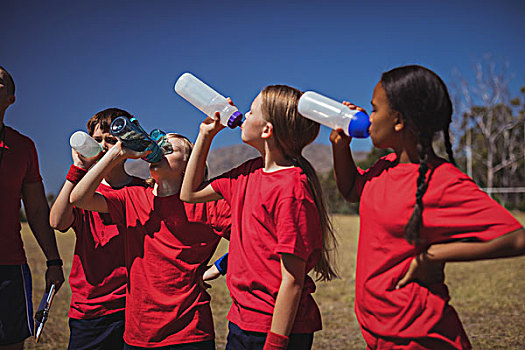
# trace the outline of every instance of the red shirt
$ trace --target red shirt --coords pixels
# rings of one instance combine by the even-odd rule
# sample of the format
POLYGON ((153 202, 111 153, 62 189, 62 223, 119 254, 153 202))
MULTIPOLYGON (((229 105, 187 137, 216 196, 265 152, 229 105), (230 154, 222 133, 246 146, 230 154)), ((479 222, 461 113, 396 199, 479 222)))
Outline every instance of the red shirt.
POLYGON ((176 194, 168 197, 157 197, 153 195, 152 188, 127 187, 120 190, 103 194, 106 198, 112 222, 126 225, 125 245, 126 263, 129 275, 127 294, 124 341, 129 345, 143 347, 157 347, 209 340, 214 338, 214 331, 209 294, 197 285, 198 274, 202 272, 215 250, 221 236, 228 236, 230 227, 229 207, 224 201, 196 204, 183 203, 176 194))
POLYGON ((26 258, 20 233, 21 227, 19 219, 19 214, 21 207, 22 189, 25 184, 34 183, 43 181, 39 173, 38 158, 34 143, 30 139, 11 128, 4 125, 4 143, 0 138, 0 155, 3 151, 3 156, 0 166, 0 191, 2 204, 0 206, 0 235, 1 239, 0 250, 0 265, 17 265, 26 263, 26 258))
MULTIPOLYGON (((396 291, 395 285, 406 272, 412 259, 419 252, 405 240, 404 228, 413 212, 419 164, 395 164, 396 155, 392 153, 382 158, 356 181, 356 189, 360 195, 360 229, 357 260, 355 309, 360 326, 377 336, 405 338, 430 337, 443 337, 432 329, 439 321, 446 317, 449 298, 448 289, 444 283, 425 287, 417 283, 410 283, 396 291)), ((451 164, 442 159, 431 165, 429 186, 423 197, 423 224, 420 235, 428 244, 432 244, 466 238, 487 241, 518 229, 522 226, 503 208, 477 187, 473 181, 451 164)), ((451 318, 450 322, 460 322, 451 318)))
MULTIPOLYGON (((87 319, 111 314, 125 309, 125 302, 127 279, 127 273, 124 255, 124 239, 125 227, 109 224, 110 220, 109 215, 88 211, 75 207, 73 211, 74 219, 72 226, 76 235, 76 242, 71 271, 69 277, 69 282, 72 293, 69 317, 77 319, 87 319)), ((116 190, 107 185, 101 183, 97 189, 102 195, 116 190)), ((128 186, 145 186, 144 180, 134 177, 128 186)))
MULTIPOLYGON (((280 257, 281 253, 293 254, 306 261, 306 272, 310 272, 319 260, 322 246, 322 232, 318 212, 305 174, 297 167, 284 169, 269 173, 264 172, 262 158, 256 158, 248 161, 211 182, 213 189, 224 197, 232 209, 232 230, 229 249, 227 283, 233 302, 227 318, 245 331, 269 332, 276 299, 282 279, 280 257)), ((311 294, 315 291, 315 285, 310 277, 306 274, 303 291, 292 333, 310 333, 321 329, 321 318, 319 310, 311 294)))

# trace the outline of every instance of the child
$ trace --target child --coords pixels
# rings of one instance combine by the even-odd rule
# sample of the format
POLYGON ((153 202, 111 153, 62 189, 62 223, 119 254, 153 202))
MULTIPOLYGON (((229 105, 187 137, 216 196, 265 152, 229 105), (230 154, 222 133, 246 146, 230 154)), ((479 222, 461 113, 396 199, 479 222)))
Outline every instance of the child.
POLYGON ((186 204, 180 201, 179 192, 183 176, 192 145, 187 139, 177 134, 167 134, 171 147, 162 150, 166 152, 159 163, 150 164, 151 177, 156 181, 153 188, 137 187, 126 187, 121 190, 102 194, 95 192, 101 181, 115 165, 125 159, 145 156, 148 152, 138 153, 126 148, 119 142, 88 172, 71 193, 70 199, 74 205, 85 209, 109 214, 113 223, 125 226, 125 251, 128 280, 126 303, 125 349, 156 348, 198 349, 207 350, 215 349, 213 323, 210 305, 210 297, 199 284, 200 277, 222 236, 229 234, 229 208, 224 201, 197 205, 186 204))
MULTIPOLYGON (((124 235, 119 233, 126 228, 106 223, 109 219, 107 214, 101 214, 73 207, 69 202, 70 194, 75 186, 95 162, 96 158, 86 159, 73 150, 72 154, 74 163, 71 167, 61 191, 51 209, 50 216, 51 225, 56 229, 64 232, 73 227, 76 237, 75 250, 69 280, 72 294, 69 315, 70 335, 68 349, 122 349, 124 345, 123 337, 124 329, 127 274, 124 253, 124 235)), ((87 123, 88 133, 102 146, 104 154, 117 143, 118 139, 109 132, 111 122, 119 116, 133 117, 126 111, 116 108, 109 108, 95 114, 87 123)), ((96 190, 103 194, 128 186, 145 186, 144 180, 128 175, 124 169, 125 158, 121 160, 107 174, 96 190)))
POLYGON ((230 322, 227 349, 272 349, 287 349, 304 349, 311 349, 314 332, 321 329, 320 311, 311 295, 315 290, 315 285, 307 273, 313 269, 321 279, 328 280, 336 277, 328 252, 335 244, 331 226, 324 206, 320 184, 313 168, 301 154, 303 148, 316 138, 320 125, 298 115, 297 105, 301 92, 288 86, 267 86, 254 100, 242 126, 242 141, 259 150, 261 157, 249 161, 202 186, 206 158, 213 138, 222 128, 218 113, 213 120, 209 118, 201 125, 194 151, 189 161, 181 192, 181 200, 192 202, 200 202, 224 198, 232 207, 232 230, 229 252, 227 283, 233 302, 228 315, 230 322))
MULTIPOLYGON (((471 179, 459 171, 455 166, 448 132, 452 114, 452 104, 445 85, 434 72, 419 66, 407 66, 394 69, 383 74, 373 93, 370 135, 374 145, 379 148, 391 148, 395 152, 382 158, 372 167, 364 172, 356 168, 349 149, 350 139, 340 130, 332 131, 330 138, 333 148, 335 176, 341 194, 351 202, 360 201, 360 231, 357 256, 356 289, 356 315, 366 342, 371 349, 471 349, 470 344, 455 310, 447 303, 450 299, 443 275, 444 263, 448 261, 464 261, 521 255, 525 253, 525 233, 522 226, 504 209, 478 188, 471 179), (436 156, 432 147, 433 137, 442 130, 445 144, 450 163, 436 156)), ((359 107, 346 103, 352 110, 359 107)))

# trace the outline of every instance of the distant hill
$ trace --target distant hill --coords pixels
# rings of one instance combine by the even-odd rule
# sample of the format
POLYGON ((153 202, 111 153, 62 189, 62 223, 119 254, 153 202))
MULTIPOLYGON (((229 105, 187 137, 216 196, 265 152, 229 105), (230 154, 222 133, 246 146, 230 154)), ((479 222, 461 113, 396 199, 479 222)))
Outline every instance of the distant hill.
MULTIPOLYGON (((213 177, 221 174, 241 164, 245 161, 252 158, 258 157, 259 153, 252 147, 245 144, 240 144, 232 146, 224 147, 210 150, 208 158, 209 177, 213 177)), ((312 164, 318 173, 325 173, 331 170, 333 166, 331 146, 323 144, 314 143, 306 147, 303 154, 312 164)), ((131 174, 140 177, 145 178, 149 177, 148 163, 142 160, 128 160, 126 164, 126 171, 131 174)), ((364 160, 369 152, 365 151, 353 151, 353 156, 356 161, 364 160)))
MULTIPOLYGON (((208 165, 211 178, 231 169, 249 159, 258 157, 259 153, 252 147, 245 144, 230 146, 211 150, 208 159, 208 165)), ((318 173, 325 173, 331 170, 333 164, 331 146, 327 145, 314 143, 306 147, 303 154, 310 162, 314 167, 318 173)), ((354 160, 359 161, 365 159, 368 153, 367 151, 353 152, 354 160)))

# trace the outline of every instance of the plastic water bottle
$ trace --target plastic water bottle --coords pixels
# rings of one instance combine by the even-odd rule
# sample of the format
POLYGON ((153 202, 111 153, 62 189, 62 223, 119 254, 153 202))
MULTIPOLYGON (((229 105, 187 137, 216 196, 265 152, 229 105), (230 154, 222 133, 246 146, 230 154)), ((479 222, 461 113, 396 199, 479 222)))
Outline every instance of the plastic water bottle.
POLYGON ((364 112, 356 110, 352 110, 343 104, 312 91, 307 91, 300 98, 298 104, 298 110, 300 114, 307 118, 333 129, 341 128, 349 136, 356 138, 366 138, 370 136, 368 130, 370 126, 369 116, 364 112))
POLYGON ((175 84, 174 89, 177 93, 208 116, 213 117, 216 111, 220 113, 221 123, 225 126, 232 128, 232 129, 242 124, 242 115, 237 108, 229 104, 226 98, 221 95, 203 82, 190 73, 185 73, 180 76, 175 84))
POLYGON ((96 156, 102 151, 102 147, 88 134, 82 131, 77 131, 71 135, 70 140, 70 146, 85 158, 91 158, 96 156))
POLYGON ((158 144, 143 129, 135 118, 128 119, 127 117, 122 116, 113 120, 110 126, 110 133, 121 141, 124 146, 138 152, 142 152, 150 149, 153 152, 142 158, 146 161, 151 163, 155 163, 160 161, 162 157, 162 151, 158 144))

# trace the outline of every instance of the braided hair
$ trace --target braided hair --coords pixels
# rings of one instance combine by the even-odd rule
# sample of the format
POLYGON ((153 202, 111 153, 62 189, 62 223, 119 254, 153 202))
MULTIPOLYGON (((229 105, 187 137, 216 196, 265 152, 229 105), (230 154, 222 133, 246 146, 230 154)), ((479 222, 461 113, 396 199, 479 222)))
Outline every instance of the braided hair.
POLYGON ((408 242, 417 245, 421 244, 420 231, 423 224, 422 218, 423 208, 423 197, 428 187, 427 174, 429 170, 429 159, 433 152, 432 145, 433 138, 439 131, 443 132, 446 150, 450 162, 455 165, 449 131, 453 109, 451 100, 446 86, 440 77, 429 69, 415 65, 396 68, 382 74, 381 83, 386 93, 390 108, 400 113, 409 130, 413 132, 418 138, 417 150, 419 157, 419 169, 417 181, 416 200, 413 212, 405 228, 405 235, 408 242))

